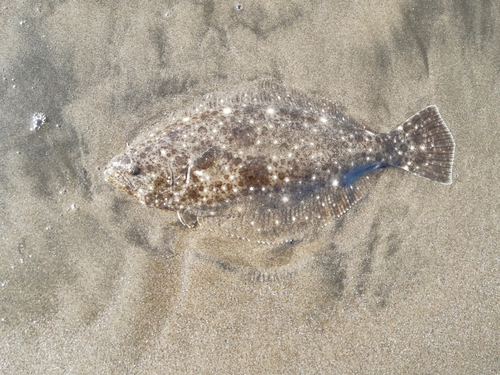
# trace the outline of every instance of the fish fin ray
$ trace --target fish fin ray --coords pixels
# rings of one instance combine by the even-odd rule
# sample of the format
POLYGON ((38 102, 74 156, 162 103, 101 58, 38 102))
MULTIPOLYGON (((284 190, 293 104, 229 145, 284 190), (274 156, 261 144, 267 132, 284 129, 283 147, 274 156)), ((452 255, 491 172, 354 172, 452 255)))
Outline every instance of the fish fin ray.
POLYGON ((399 167, 409 171, 419 176, 444 184, 451 184, 452 180, 452 168, 454 159, 455 143, 452 134, 442 118, 436 105, 431 105, 422 110, 407 120, 396 128, 396 132, 403 132, 405 136, 405 140, 408 146, 404 161, 399 167))

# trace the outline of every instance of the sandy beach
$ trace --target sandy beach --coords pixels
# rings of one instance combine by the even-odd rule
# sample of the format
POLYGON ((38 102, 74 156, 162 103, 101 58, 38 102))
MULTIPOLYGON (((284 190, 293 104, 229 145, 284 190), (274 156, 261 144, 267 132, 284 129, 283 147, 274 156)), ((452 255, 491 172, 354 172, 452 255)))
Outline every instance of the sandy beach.
POLYGON ((63 2, 22 2, 0 5, 0 128, 0 373, 5 374, 263 374, 405 374, 500 374, 500 176, 498 172, 500 136, 500 6, 494 2, 436 1, 310 1, 189 1, 107 2, 70 0, 63 2), (308 241, 279 250, 233 239, 216 232, 183 227, 175 213, 148 208, 104 180, 105 165, 148 129, 150 120, 197 102, 204 94, 230 87, 241 87, 267 77, 287 87, 332 100, 349 116, 379 132, 387 132, 424 107, 435 103, 456 141, 452 185, 442 185, 396 169, 386 170, 366 197, 341 218, 308 241), (46 120, 32 123, 36 113, 44 114, 46 120))

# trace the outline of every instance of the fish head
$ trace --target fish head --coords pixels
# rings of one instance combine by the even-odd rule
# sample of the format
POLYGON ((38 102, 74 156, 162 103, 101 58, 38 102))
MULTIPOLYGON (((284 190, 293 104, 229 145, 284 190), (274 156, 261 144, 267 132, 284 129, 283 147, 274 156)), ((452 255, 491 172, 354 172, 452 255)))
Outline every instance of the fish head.
POLYGON ((127 153, 114 157, 109 163, 104 173, 106 180, 133 196, 146 205, 155 206, 160 208, 175 209, 175 204, 173 204, 182 193, 189 182, 189 159, 187 155, 178 153, 169 158, 169 152, 164 152, 163 149, 155 150, 149 146, 146 146, 131 150, 127 153))

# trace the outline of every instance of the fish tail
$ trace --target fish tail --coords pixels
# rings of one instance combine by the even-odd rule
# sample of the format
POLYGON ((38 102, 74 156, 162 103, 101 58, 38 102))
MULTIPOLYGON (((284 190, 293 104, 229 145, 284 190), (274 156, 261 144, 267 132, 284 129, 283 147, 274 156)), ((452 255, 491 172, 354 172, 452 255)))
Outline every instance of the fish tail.
POLYGON ((444 184, 451 184, 452 180, 452 168, 454 159, 455 143, 451 133, 442 118, 437 107, 433 105, 427 107, 414 115, 397 127, 393 134, 396 133, 396 137, 402 141, 400 148, 402 157, 397 167, 407 170, 419 176, 444 184))

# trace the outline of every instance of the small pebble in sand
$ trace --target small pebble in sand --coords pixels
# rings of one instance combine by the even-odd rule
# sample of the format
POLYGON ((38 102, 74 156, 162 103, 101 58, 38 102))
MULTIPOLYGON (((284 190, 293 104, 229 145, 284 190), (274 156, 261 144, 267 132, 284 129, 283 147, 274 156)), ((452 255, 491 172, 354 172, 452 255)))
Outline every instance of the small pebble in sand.
POLYGON ((31 131, 36 131, 40 129, 42 125, 46 122, 46 116, 44 113, 38 112, 32 116, 32 118, 30 128, 31 131))

